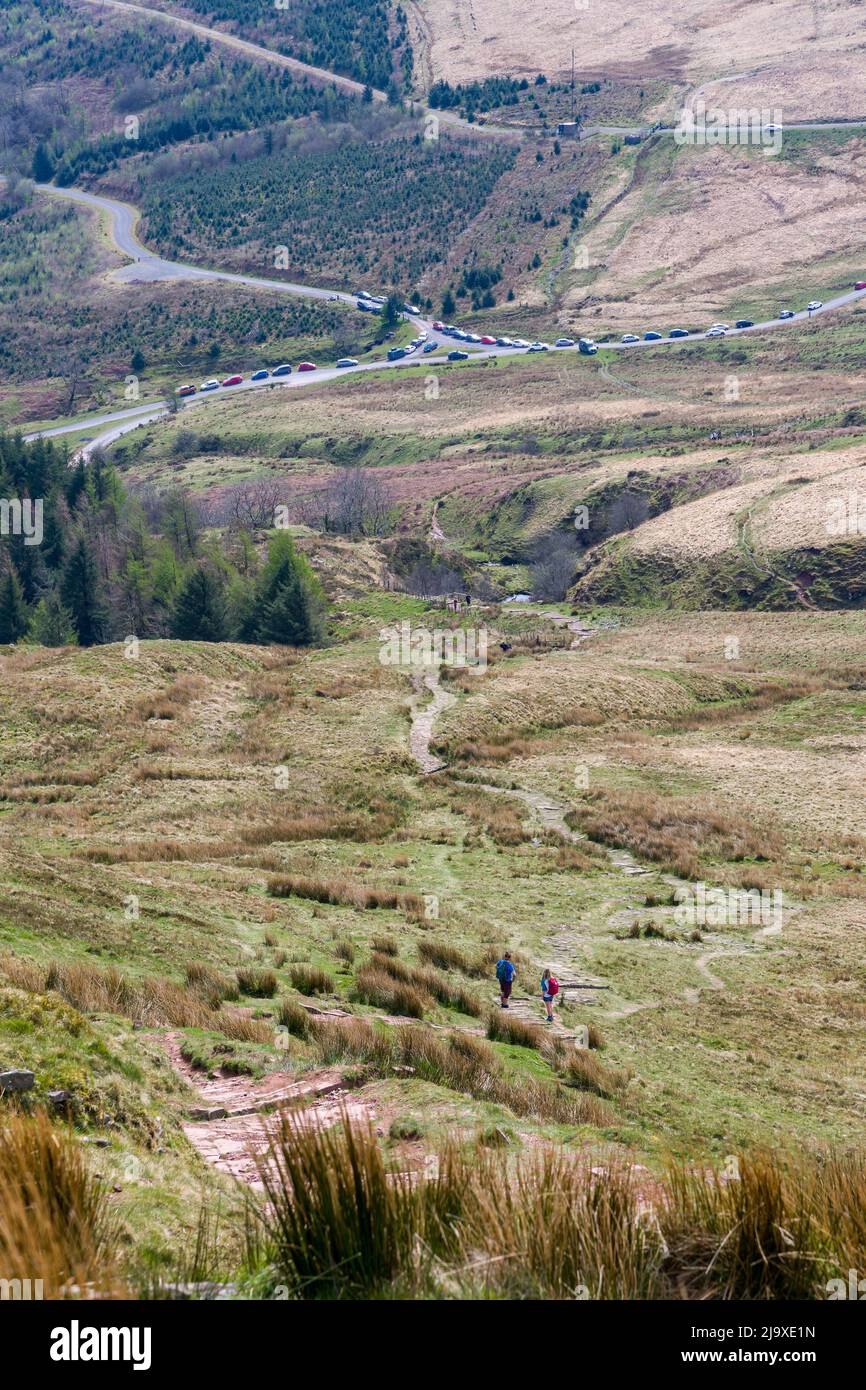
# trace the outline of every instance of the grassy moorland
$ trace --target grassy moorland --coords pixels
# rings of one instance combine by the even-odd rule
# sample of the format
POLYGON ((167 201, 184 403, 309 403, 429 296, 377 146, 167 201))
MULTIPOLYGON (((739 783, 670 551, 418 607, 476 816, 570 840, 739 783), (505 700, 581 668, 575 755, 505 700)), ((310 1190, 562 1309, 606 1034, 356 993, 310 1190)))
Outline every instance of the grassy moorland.
MULTIPOLYGON (((760 1188, 777 1180, 760 1168, 759 1151, 845 1152, 862 1129, 859 925, 863 903, 862 844, 851 830, 861 778, 862 615, 748 617, 628 616, 571 650, 545 620, 484 611, 497 659, 477 674, 445 672, 455 701, 432 732, 446 769, 422 780, 408 751, 412 672, 379 661, 382 603, 372 623, 356 609, 353 635, 315 652, 148 641, 131 660, 121 647, 3 653, 2 1042, 4 1065, 34 1067, 37 1083, 22 1103, 33 1113, 49 1111, 48 1092, 63 1090, 78 1135, 109 1138, 99 1171, 121 1188, 113 1203, 118 1269, 134 1283, 177 1268, 172 1251, 194 1247, 200 1205, 221 1188, 227 1204, 213 1258, 223 1272, 245 1264, 230 1164, 202 1162, 212 1121, 191 1121, 211 1078, 312 1085, 309 1118, 320 1112, 314 1085, 335 1073, 355 1117, 384 1135, 384 1161, 408 1173, 445 1147, 447 1165, 527 1163, 547 1143, 623 1174, 604 1200, 628 1202, 672 1183, 664 1220, 724 1232, 731 1198, 686 1219, 681 1188, 693 1166, 753 1154, 760 1188), (678 914, 673 890, 693 883, 784 891, 784 922, 778 935, 748 925, 688 927, 678 914), (491 961, 508 945, 518 958, 517 1010, 508 1029, 485 1023, 495 997, 491 961), (534 976, 549 962, 565 982, 605 984, 605 991, 566 990, 554 1033, 543 1033, 534 976), (585 1025, 595 1046, 575 1054, 573 1032, 585 1025), (686 1165, 679 1180, 662 1177, 668 1158, 686 1165), (731 632, 740 640, 738 660, 724 656, 731 632), (502 1157, 469 1157, 504 1144, 502 1157)), ((300 1110, 301 1138, 282 1137, 263 1174, 318 1161, 300 1110)), ((443 627, 447 615, 394 595, 387 616, 443 627)), ((659 1272, 625 1293, 665 1295, 659 1272)))

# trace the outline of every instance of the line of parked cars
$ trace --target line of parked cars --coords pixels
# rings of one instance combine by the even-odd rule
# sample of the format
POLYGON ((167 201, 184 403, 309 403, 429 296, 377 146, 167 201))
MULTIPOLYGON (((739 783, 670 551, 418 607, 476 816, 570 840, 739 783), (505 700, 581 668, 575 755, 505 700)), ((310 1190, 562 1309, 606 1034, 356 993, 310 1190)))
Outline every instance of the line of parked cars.
MULTIPOLYGON (((541 341, 529 342, 525 339, 474 333, 434 319, 431 326, 437 334, 483 347, 496 346, 536 353, 550 351, 551 344, 541 341)), ((426 355, 443 346, 437 339, 431 339, 427 331, 423 330, 407 345, 388 349, 387 361, 402 360, 420 349, 426 355)), ((180 386, 175 393, 180 398, 239 385, 245 380, 242 374, 232 374, 221 380, 211 377, 198 387, 190 383, 180 386)), ((559 337, 552 346, 562 349, 576 347, 584 355, 594 355, 599 347, 591 338, 581 337, 576 341, 569 337, 559 337)), ((292 364, 282 363, 272 369, 261 368, 250 375, 250 382, 256 382, 288 375, 293 371, 292 364)), ((386 296, 357 291, 357 306, 365 311, 378 312, 386 302, 386 296)), ((663 340, 664 334, 650 329, 641 335, 625 332, 619 341, 624 345, 663 340)), ((720 322, 712 325, 703 335, 708 338, 721 338, 730 331, 730 325, 720 322)), ((449 361, 466 361, 470 353, 454 348, 446 354, 449 361)), ((343 357, 334 364, 341 369, 358 367, 358 359, 343 357)), ((687 329, 673 328, 667 335, 669 339, 678 339, 692 336, 687 329)), ((299 373, 317 370, 315 362, 302 361, 295 369, 299 373)), ((754 327, 754 321, 744 318, 736 321, 733 328, 740 330, 754 327)), ((811 300, 806 307, 806 312, 811 314, 823 308, 823 301, 811 300)), ((783 308, 778 316, 783 321, 796 317, 795 311, 783 308)), ((404 312, 417 315, 420 311, 418 305, 403 304, 404 312)), ((866 290, 866 279, 859 279, 852 285, 855 291, 866 290)))
MULTIPOLYGON (((221 381, 216 378, 205 380, 198 388, 190 382, 176 389, 175 395, 185 397, 208 392, 223 388, 228 388, 241 384, 245 379, 242 374, 237 373, 228 376, 221 381)), ((288 375, 294 370, 291 364, 283 363, 272 369, 258 369, 249 378, 252 383, 288 375)), ((317 370, 316 363, 304 361, 298 364, 296 369, 299 373, 317 370)), ((336 366, 355 366, 359 364, 353 359, 344 358, 337 362, 336 366)))

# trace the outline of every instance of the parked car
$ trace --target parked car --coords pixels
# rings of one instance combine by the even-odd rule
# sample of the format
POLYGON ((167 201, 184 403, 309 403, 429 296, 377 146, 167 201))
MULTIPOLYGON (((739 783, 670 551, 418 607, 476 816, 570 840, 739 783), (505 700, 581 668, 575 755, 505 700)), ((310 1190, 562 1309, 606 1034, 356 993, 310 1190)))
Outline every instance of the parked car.
POLYGON ((439 321, 432 321, 432 328, 436 331, 440 332, 444 330, 445 325, 439 321))
POLYGON ((233 374, 224 379, 222 383, 223 387, 228 387, 237 385, 242 383, 244 378, 241 374, 233 374))
POLYGON ((549 350, 549 345, 540 341, 536 341, 528 347, 527 352, 534 353, 543 352, 549 350))
POLYGON ((348 368, 355 367, 359 365, 358 361, 349 357, 345 357, 338 360, 335 364, 337 368, 348 368))
POLYGON ((866 280, 858 280, 853 286, 855 290, 859 290, 866 289, 866 280))
POLYGON ((272 376, 274 377, 287 375, 292 372, 292 366, 288 363, 279 365, 272 370, 272 376))
POLYGON ((298 364, 297 371, 300 372, 307 372, 316 370, 316 364, 311 362, 304 361, 298 364))
POLYGON ((183 397, 195 394, 197 389, 194 384, 185 384, 176 390, 176 395, 183 397))
POLYGON ((823 307, 823 301, 813 300, 807 306, 807 311, 812 312, 817 311, 823 307))
POLYGON ((793 319, 795 316, 794 312, 788 309, 785 309, 780 312, 779 317, 782 320, 793 319))
POLYGON ((268 379, 270 375, 269 371, 266 369, 259 369, 251 375, 251 381, 258 381, 268 379))
POLYGON ((452 361, 458 361, 467 360, 469 356, 468 352, 456 349, 449 352, 448 355, 447 360, 452 361))
POLYGON ((407 303, 402 306, 404 311, 404 312, 416 315, 420 313, 420 307, 407 303))
POLYGON ((744 319, 736 321, 735 326, 737 329, 741 329, 748 328, 754 326, 753 321, 744 319))
POLYGON ((592 339, 582 338, 578 340, 578 349, 582 354, 589 355, 597 354, 598 349, 596 344, 592 339))
POLYGON ((661 333, 654 331, 646 331, 644 334, 644 341, 657 341, 661 340, 663 335, 661 333))
POLYGON ((423 352, 427 354, 435 350, 441 345, 433 339, 424 345, 423 352))
POLYGON ((719 326, 715 326, 706 331, 705 337, 709 338, 718 338, 726 336, 727 330, 719 326))
POLYGON ((199 387, 200 392, 209 392, 220 388, 220 382, 216 379, 209 379, 200 385, 200 389, 199 387))
POLYGON ((637 343, 641 340, 638 335, 631 333, 622 334, 621 342, 624 344, 632 344, 637 343))
POLYGON ((575 340, 568 337, 561 337, 556 340, 555 345, 556 347, 565 348, 575 347, 575 340))
POLYGON ((688 337, 689 335, 687 330, 677 328, 670 331, 668 336, 672 339, 688 337))
POLYGON ((398 346, 396 346, 389 349, 387 355, 388 361, 394 361, 406 356, 407 352, 406 348, 398 346))
POLYGON ((487 346, 496 345, 496 338, 489 335, 482 335, 480 339, 481 344, 487 346))
POLYGON ((376 306, 370 301, 362 299, 358 299, 355 306, 361 311, 375 313, 376 311, 376 306))

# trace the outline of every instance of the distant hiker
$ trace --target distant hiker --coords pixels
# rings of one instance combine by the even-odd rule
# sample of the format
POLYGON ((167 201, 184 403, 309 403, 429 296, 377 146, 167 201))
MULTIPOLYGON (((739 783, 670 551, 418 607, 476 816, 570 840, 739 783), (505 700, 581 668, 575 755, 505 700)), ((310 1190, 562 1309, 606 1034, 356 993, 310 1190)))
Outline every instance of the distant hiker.
POLYGON ((541 991, 547 1014, 547 1022, 551 1024, 554 1020, 553 1011, 553 1001, 559 990, 558 982, 549 969, 545 967, 541 979, 541 991))
POLYGON ((465 595, 465 604, 467 608, 471 606, 471 596, 468 591, 465 595))
POLYGON ((513 981, 516 971, 509 952, 505 952, 504 956, 496 963, 496 976, 500 987, 501 1007, 505 1009, 509 1008, 508 1002, 512 989, 513 981))

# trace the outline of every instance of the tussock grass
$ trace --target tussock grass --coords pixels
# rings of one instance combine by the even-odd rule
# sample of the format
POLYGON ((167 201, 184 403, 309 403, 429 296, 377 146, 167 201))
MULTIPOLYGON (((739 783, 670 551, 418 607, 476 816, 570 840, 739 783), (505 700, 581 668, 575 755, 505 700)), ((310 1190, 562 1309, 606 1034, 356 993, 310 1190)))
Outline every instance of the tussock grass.
POLYGON ((434 938, 418 940, 417 947, 419 956, 428 963, 444 970, 455 969, 472 978, 482 978, 490 974, 486 962, 482 959, 470 957, 458 947, 434 938))
POLYGON ((361 967, 356 974, 354 995, 359 1001, 382 1009, 390 1013, 418 1019, 423 1018, 426 1009, 432 1006, 431 997, 410 983, 397 979, 373 962, 361 967))
POLYGON ((449 977, 429 968, 412 966, 392 957, 374 954, 370 964, 382 973, 388 975, 394 980, 415 987, 420 993, 430 996, 445 1006, 473 1016, 480 1016, 481 1004, 462 984, 452 981, 449 977))
POLYGON ((373 951, 379 954, 394 957, 398 956, 399 948, 397 943, 391 936, 374 936, 371 940, 371 946, 373 951))
POLYGON ((262 1238, 277 1274, 299 1298, 386 1296, 404 1297, 574 1299, 826 1299, 829 1279, 848 1280, 848 1269, 862 1269, 866 1242, 865 1157, 787 1162, 762 1153, 740 1161, 740 1179, 731 1182, 677 1163, 654 1185, 651 1204, 635 1171, 625 1164, 594 1172, 588 1162, 558 1148, 512 1158, 502 1140, 476 1145, 472 1151, 446 1147, 424 1177, 390 1167, 371 1130, 343 1124, 325 1131, 307 1126, 287 1111, 259 1167, 267 1199, 262 1215, 262 1238))
POLYGON ((684 878, 699 879, 702 872, 700 862, 702 856, 732 861, 748 859, 765 860, 782 855, 783 848, 776 833, 765 827, 758 827, 744 818, 719 811, 709 798, 681 798, 657 796, 651 792, 596 789, 585 794, 581 806, 568 813, 566 820, 571 827, 578 827, 592 839, 604 844, 627 848, 643 859, 658 863, 684 878))
POLYGON ((624 1073, 605 1067, 591 1050, 582 1048, 571 1048, 562 1063, 561 1068, 565 1084, 578 1090, 589 1092, 605 1099, 613 1096, 625 1086, 626 1080, 624 1073))
POLYGON ((424 911, 424 903, 420 895, 388 889, 375 889, 365 887, 348 878, 317 879, 309 877, 288 875, 271 879, 268 884, 269 895, 277 897, 289 897, 293 896, 326 904, 349 906, 360 910, 382 908, 399 910, 417 919, 422 919, 424 911))
POLYGON ((270 998, 275 995, 278 987, 278 980, 275 972, 271 969, 258 967, 241 967, 236 972, 237 985, 240 992, 249 996, 270 998))
POLYGON ((341 940, 336 943, 335 950, 335 954, 337 958, 349 964, 354 962, 356 955, 355 947, 351 941, 345 940, 341 940))
POLYGON ((90 1169, 84 1151, 65 1130, 53 1126, 46 1117, 6 1116, 0 1122, 0 1265, 3 1279, 43 1280, 43 1297, 50 1299, 81 1296, 92 1288, 101 1297, 122 1297, 124 1292, 118 1272, 119 1228, 102 1183, 90 1169))
POLYGON ((312 1031, 312 1025, 311 1015, 301 1006, 290 1000, 283 999, 278 1002, 276 1013, 276 1018, 278 1025, 286 1029, 290 1034, 303 1039, 310 1038, 312 1031))
POLYGON ((504 1042, 532 1048, 539 1048, 545 1039, 542 1026, 527 1021, 502 1009, 490 1011, 487 1018, 486 1031, 487 1037, 494 1041, 504 1042))
POLYGON ((82 1014, 115 1013, 147 1026, 194 1028, 215 1031, 238 1041, 269 1042, 272 1035, 267 1025, 235 1012, 216 1007, 215 1000, 203 997, 198 985, 190 989, 155 976, 134 982, 112 966, 103 971, 91 964, 52 962, 45 968, 34 967, 14 956, 5 956, 0 964, 10 982, 33 993, 55 992, 82 1014))
POLYGON ((335 988, 334 980, 324 969, 308 964, 295 964, 290 966, 289 973, 292 986, 301 993, 309 995, 319 993, 333 993, 335 988))
POLYGON ((237 1000, 239 993, 238 983, 202 962, 189 962, 186 967, 186 978, 188 988, 200 994, 211 1007, 216 1008, 221 1000, 237 1000))
POLYGON ((327 1065, 342 1061, 358 1061, 370 1065, 378 1075, 390 1075, 394 1068, 411 1068, 420 1079, 508 1108, 515 1114, 569 1124, 609 1124, 610 1111, 593 1096, 579 1096, 562 1088, 557 1082, 506 1073, 489 1043, 466 1032, 440 1035, 427 1028, 409 1025, 385 1031, 362 1019, 347 1020, 314 1020, 314 1036, 318 1053, 327 1065))

